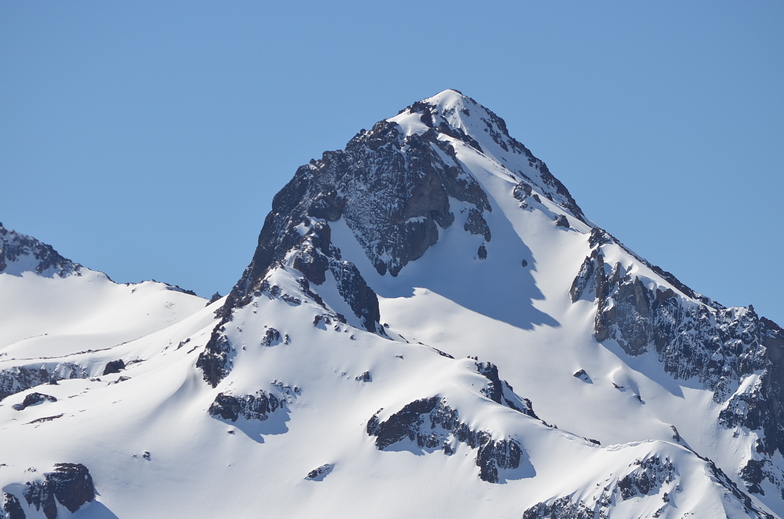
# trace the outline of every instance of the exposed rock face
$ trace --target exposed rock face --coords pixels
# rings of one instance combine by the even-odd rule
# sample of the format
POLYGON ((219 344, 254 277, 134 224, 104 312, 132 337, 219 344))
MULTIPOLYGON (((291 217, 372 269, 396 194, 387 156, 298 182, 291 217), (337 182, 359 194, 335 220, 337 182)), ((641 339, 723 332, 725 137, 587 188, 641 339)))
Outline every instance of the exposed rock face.
POLYGON ((212 387, 217 387, 218 383, 231 371, 231 356, 233 353, 229 339, 223 333, 222 327, 218 326, 213 332, 211 338, 200 355, 197 360, 196 366, 202 370, 204 380, 209 383, 212 387))
POLYGON ((269 415, 283 406, 284 402, 278 399, 272 394, 259 390, 253 395, 242 395, 238 397, 223 393, 219 393, 207 411, 211 416, 218 417, 235 422, 240 417, 250 420, 256 420, 263 421, 268 419, 269 415))
POLYGON ((596 270, 603 267, 603 256, 600 255, 598 249, 594 249, 591 255, 584 260, 577 275, 573 281, 570 291, 570 297, 573 304, 581 298, 589 283, 595 282, 595 274, 596 270))
POLYGON ((17 233, 7 229, 0 223, 0 272, 6 271, 15 262, 25 263, 21 270, 30 270, 42 275, 55 275, 62 277, 79 273, 81 266, 61 256, 49 245, 43 243, 29 236, 17 233))
POLYGON ((587 383, 593 383, 591 378, 590 377, 584 369, 580 369, 574 373, 573 376, 587 383))
POLYGON ((126 367, 124 362, 121 358, 117 360, 108 362, 106 366, 102 375, 107 375, 111 374, 118 373, 126 367))
POLYGON ((372 377, 369 371, 366 371, 362 373, 362 374, 355 377, 355 380, 362 382, 370 382, 372 381, 372 377))
MULTIPOLYGON (((381 121, 368 131, 362 131, 349 142, 344 150, 324 153, 321 159, 299 168, 294 177, 276 196, 259 238, 259 244, 251 264, 231 294, 228 308, 246 303, 245 299, 257 289, 267 270, 303 241, 299 225, 310 218, 326 223, 344 218, 378 272, 396 275, 407 263, 420 257, 438 238, 437 227, 446 228, 455 220, 448 204, 450 197, 473 205, 466 224, 466 230, 490 238, 489 228, 483 216, 491 207, 483 190, 457 159, 452 145, 438 137, 448 135, 481 152, 481 145, 454 124, 454 111, 446 110, 435 102, 426 100, 414 104, 400 112, 417 116, 427 129, 424 133, 404 135, 399 125, 391 121, 381 121)), ((504 121, 472 100, 464 97, 463 103, 475 107, 486 132, 504 151, 525 156, 537 179, 529 179, 530 170, 514 172, 527 179, 527 194, 531 194, 531 184, 536 184, 547 197, 569 210, 579 219, 585 218, 568 191, 527 148, 509 136, 504 121)), ((320 250, 329 257, 328 248, 322 245, 320 250)), ((322 261, 320 271, 327 266, 322 261)))
POLYGON ((324 464, 310 471, 307 475, 305 479, 309 480, 320 481, 324 479, 333 469, 335 465, 329 464, 324 464))
MULTIPOLYGON (((650 352, 657 354, 666 372, 678 379, 697 377, 706 389, 714 390, 714 401, 726 404, 718 420, 727 427, 744 426, 761 432, 762 441, 756 448, 771 455, 777 449, 784 454, 784 331, 772 321, 758 317, 752 308, 727 308, 692 291, 675 280, 675 289, 658 286, 627 271, 619 263, 611 267, 605 263, 601 245, 614 242, 612 238, 596 228, 589 239, 594 248, 585 260, 573 282, 571 292, 572 301, 576 301, 588 294, 593 295, 597 305, 594 334, 597 342, 613 338, 628 355, 637 356, 650 352), (743 390, 738 389, 747 377, 756 377, 753 381, 743 384, 743 390)), ((661 269, 653 269, 661 275, 661 269)))
POLYGON ((28 407, 34 405, 47 401, 52 402, 56 402, 57 400, 55 397, 37 392, 33 392, 25 396, 24 401, 20 404, 16 404, 12 407, 16 410, 19 411, 23 410, 28 407))
POLYGON ((607 515, 601 516, 582 501, 573 502, 569 496, 565 496, 548 502, 541 502, 526 510, 523 515, 523 519, 595 519, 598 517, 607 517, 607 515))
POLYGON ((22 366, 15 366, 6 370, 0 371, 0 401, 8 396, 42 384, 55 383, 59 380, 81 378, 88 378, 89 375, 85 368, 72 363, 49 363, 43 364, 37 363, 32 365, 22 366))
POLYGON ((471 208, 469 212, 466 222, 464 225, 464 230, 476 235, 482 235, 488 243, 491 239, 491 233, 488 225, 481 212, 474 208, 471 208))
POLYGON ((510 384, 506 381, 499 378, 498 370, 497 366, 489 362, 476 362, 475 365, 478 373, 484 376, 488 379, 488 385, 480 390, 483 394, 495 402, 506 406, 516 410, 533 418, 539 419, 533 409, 531 401, 526 398, 522 398, 515 394, 510 384))
POLYGON ((87 468, 81 464, 61 463, 55 465, 55 471, 44 474, 44 481, 27 482, 25 487, 24 496, 28 504, 35 506, 37 512, 42 508, 47 519, 54 519, 58 514, 55 499, 72 513, 76 512, 84 503, 92 501, 95 497, 95 491, 92 479, 87 468))
POLYGON ((456 442, 461 442, 478 451, 475 461, 480 470, 479 477, 486 482, 497 483, 499 479, 499 469, 514 469, 519 467, 522 454, 521 446, 517 441, 511 438, 496 440, 486 431, 476 431, 460 420, 458 411, 448 406, 442 398, 432 397, 411 402, 382 422, 378 417, 380 411, 368 420, 367 433, 376 437, 376 448, 380 450, 407 439, 421 448, 431 450, 440 449, 449 456, 454 453, 456 442))
POLYGON ((594 335, 597 341, 612 339, 630 356, 656 354, 665 372, 677 379, 697 378, 706 389, 712 390, 714 401, 722 405, 717 422, 728 428, 742 427, 757 433, 756 457, 738 471, 751 493, 762 493, 761 481, 767 480, 780 489, 784 489, 784 477, 770 460, 777 450, 784 454, 784 330, 770 320, 758 316, 752 308, 727 308, 689 289, 670 274, 642 261, 673 286, 660 286, 649 279, 635 275, 618 264, 611 266, 604 262, 603 245, 618 243, 604 231, 595 228, 588 242, 594 248, 582 265, 573 282, 570 294, 573 302, 583 299, 595 299, 597 306, 594 335))
POLYGON ((274 328, 268 328, 265 333, 260 343, 264 346, 272 346, 281 343, 282 341, 281 335, 279 331, 274 328))
POLYGON ((764 479, 769 479, 773 482, 770 472, 765 470, 766 466, 771 464, 768 460, 758 460, 750 459, 745 467, 740 472, 740 476, 746 483, 746 487, 750 493, 764 495, 764 492, 760 485, 764 479))
POLYGON ((45 481, 27 482, 23 493, 24 497, 28 504, 34 506, 37 512, 42 508, 45 515, 49 519, 55 519, 58 513, 53 490, 48 480, 45 481))
POLYGON ((92 479, 87 468, 81 464, 62 463, 55 465, 55 472, 45 474, 47 479, 53 489, 53 492, 59 503, 66 507, 72 513, 77 511, 84 503, 92 501, 95 497, 95 493, 92 479))
MULTIPOLYGON (((594 497, 581 499, 576 496, 565 496, 538 503, 524 512, 523 519, 594 519, 615 517, 612 512, 619 503, 633 498, 654 499, 661 505, 652 517, 664 515, 668 508, 675 508, 670 494, 679 491, 676 469, 669 459, 652 456, 642 460, 637 460, 629 466, 630 470, 621 477, 614 478, 612 474, 605 481, 610 482, 594 497)), ((734 483, 710 461, 702 458, 707 464, 707 469, 713 479, 725 488, 725 500, 730 501, 737 500, 749 516, 760 519, 773 519, 770 515, 756 508, 749 497, 740 491, 734 483)))
POLYGON ((639 495, 647 495, 653 493, 658 493, 663 484, 672 482, 675 478, 675 469, 672 463, 667 459, 661 460, 657 455, 643 460, 638 460, 634 463, 637 467, 618 481, 618 489, 622 499, 626 500, 639 495))
MULTIPOLYGON (((6 493, 4 491, 3 496, 2 511, 5 512, 5 519, 26 519, 25 513, 17 497, 12 494, 6 493)), ((1 513, 0 517, 3 517, 1 513)))
MULTIPOLYGON (((484 215, 492 209, 485 192, 457 157, 457 152, 447 136, 483 153, 482 146, 462 129, 461 117, 473 117, 501 151, 526 157, 529 167, 513 172, 526 180, 520 183, 520 197, 532 195, 532 184, 546 197, 570 211, 576 218, 585 220, 582 212, 566 189, 527 148, 509 136, 503 119, 454 90, 465 107, 459 110, 447 108, 434 98, 416 103, 400 112, 415 117, 424 125, 419 133, 403 132, 401 126, 392 120, 380 121, 368 131, 363 130, 348 142, 344 150, 325 152, 321 158, 299 168, 294 177, 273 199, 272 209, 265 220, 253 259, 217 314, 223 319, 215 329, 199 361, 205 380, 214 387, 231 369, 229 358, 230 345, 221 327, 231 320, 234 309, 248 304, 262 293, 270 271, 286 263, 302 273, 309 284, 319 286, 333 275, 340 293, 366 330, 383 335, 377 297, 354 264, 341 258, 340 250, 332 245, 330 223, 341 219, 349 227, 378 273, 396 276, 405 265, 421 256, 438 240, 439 230, 449 227, 456 219, 450 208, 450 198, 471 205, 464 226, 466 232, 483 236, 487 243, 491 238, 491 232, 484 215)), ((481 260, 488 256, 483 243, 476 254, 481 260)))
POLYGON ((353 263, 347 261, 331 260, 330 265, 330 270, 335 278, 340 295, 344 298, 365 329, 369 331, 376 331, 380 318, 380 314, 377 297, 374 291, 369 287, 357 268, 353 263))

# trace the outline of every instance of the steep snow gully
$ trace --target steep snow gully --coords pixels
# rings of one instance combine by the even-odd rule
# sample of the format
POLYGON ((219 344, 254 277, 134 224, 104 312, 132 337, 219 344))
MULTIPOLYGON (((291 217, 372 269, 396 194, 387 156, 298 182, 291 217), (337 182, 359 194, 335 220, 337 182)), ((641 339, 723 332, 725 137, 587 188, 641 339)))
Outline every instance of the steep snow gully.
POLYGON ((118 285, 103 274, 71 262, 34 238, 0 228, 0 518, 192 516, 257 517, 490 517, 522 519, 783 517, 784 503, 784 330, 750 308, 727 308, 682 284, 671 274, 639 257, 587 218, 569 192, 528 149, 509 135, 504 120, 462 93, 448 89, 360 132, 341 149, 302 166, 274 199, 251 262, 228 296, 209 302, 179 288, 156 282, 118 285))

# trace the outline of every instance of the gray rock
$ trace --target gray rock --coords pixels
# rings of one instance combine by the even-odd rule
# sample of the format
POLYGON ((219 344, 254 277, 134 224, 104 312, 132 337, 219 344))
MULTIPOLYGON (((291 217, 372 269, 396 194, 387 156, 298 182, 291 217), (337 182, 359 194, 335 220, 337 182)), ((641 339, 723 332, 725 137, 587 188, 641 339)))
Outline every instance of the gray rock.
POLYGON ((210 339, 197 359, 196 367, 202 370, 204 380, 213 387, 217 387, 218 383, 227 376, 230 371, 232 366, 231 359, 234 353, 230 342, 219 325, 213 331, 210 339))
POLYGON ((580 369, 573 374, 574 377, 579 379, 587 383, 592 384, 592 380, 585 370, 584 369, 580 369))
POLYGON ((53 396, 35 392, 26 395, 22 403, 13 405, 14 410, 21 411, 30 406, 39 404, 46 401, 52 402, 56 402, 58 400, 53 396))
POLYGON ((310 471, 307 475, 305 479, 315 481, 321 481, 333 470, 334 466, 333 464, 324 464, 310 471))
POLYGON ((520 466, 523 451, 518 441, 511 438, 494 440, 488 431, 473 430, 465 423, 460 421, 458 411, 448 406, 442 398, 432 397, 411 402, 382 422, 378 419, 379 410, 367 423, 367 434, 375 437, 376 449, 383 450, 390 446, 405 440, 413 441, 421 449, 441 449, 446 455, 450 455, 455 451, 449 439, 466 444, 477 451, 475 462, 480 469, 479 478, 485 481, 495 483, 499 481, 499 469, 514 469, 520 466))
POLYGON ((253 395, 245 395, 235 396, 224 393, 219 393, 208 409, 208 413, 214 417, 219 417, 229 421, 236 422, 238 418, 242 417, 248 420, 254 420, 263 421, 268 419, 270 414, 283 407, 283 401, 279 399, 272 394, 259 390, 253 395))
POLYGON ((5 513, 7 519, 26 519, 26 515, 17 497, 9 493, 3 492, 3 498, 2 509, 5 513))
POLYGON ((475 235, 482 235, 488 243, 491 239, 491 233, 488 225, 481 212, 474 208, 470 208, 466 222, 463 229, 475 235))
POLYGON ((102 374, 103 375, 118 373, 126 367, 124 361, 121 359, 108 362, 102 374))
POLYGON ((34 506, 38 512, 41 508, 48 519, 55 519, 58 514, 55 499, 73 514, 87 502, 93 501, 95 497, 95 491, 92 479, 88 469, 83 464, 57 463, 53 472, 44 474, 44 481, 27 482, 23 494, 28 504, 34 506))
POLYGON ((86 369, 76 364, 67 362, 49 362, 43 364, 39 363, 17 366, 0 371, 0 400, 12 395, 43 384, 55 384, 59 380, 82 378, 90 378, 86 369))
POLYGON ((50 245, 42 243, 34 238, 6 229, 0 222, 0 272, 5 271, 11 263, 18 261, 23 257, 34 257, 35 266, 32 270, 38 274, 46 274, 50 269, 55 276, 64 277, 74 274, 80 275, 81 265, 76 264, 57 253, 50 245))

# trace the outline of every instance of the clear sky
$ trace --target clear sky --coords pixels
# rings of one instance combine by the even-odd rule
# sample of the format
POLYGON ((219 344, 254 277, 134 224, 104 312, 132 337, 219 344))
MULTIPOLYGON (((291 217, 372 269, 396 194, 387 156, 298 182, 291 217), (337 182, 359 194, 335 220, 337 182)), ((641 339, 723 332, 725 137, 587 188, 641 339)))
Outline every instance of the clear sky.
POLYGON ((41 1, 0 2, 0 219, 5 226, 48 242, 63 255, 125 283, 153 278, 194 290, 202 296, 228 292, 249 262, 273 195, 290 179, 298 166, 328 150, 341 148, 359 130, 447 87, 460 90, 505 118, 511 134, 530 148, 569 189, 588 216, 645 258, 672 272, 688 285, 728 306, 748 305, 783 325, 784 111, 784 1, 543 2, 537 1, 368 2, 150 1, 41 1))

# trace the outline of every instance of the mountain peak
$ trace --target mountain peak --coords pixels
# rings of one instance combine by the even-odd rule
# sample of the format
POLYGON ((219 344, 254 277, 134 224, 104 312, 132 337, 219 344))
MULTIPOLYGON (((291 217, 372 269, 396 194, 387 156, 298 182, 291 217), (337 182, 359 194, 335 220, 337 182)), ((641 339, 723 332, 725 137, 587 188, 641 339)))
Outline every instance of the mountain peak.
POLYGON ((433 96, 417 102, 402 110, 395 116, 386 121, 397 125, 405 137, 416 135, 427 138, 430 134, 439 142, 461 142, 513 175, 516 180, 533 186, 538 192, 557 204, 580 220, 590 224, 566 187, 552 175, 544 162, 534 156, 529 149, 510 135, 505 121, 491 110, 471 98, 454 89, 447 89, 433 96))
POLYGON ((220 308, 156 283, 117 285, 86 268, 63 280, 42 278, 67 271, 70 263, 38 240, 0 228, 0 444, 6 445, 0 477, 3 501, 0 517, 54 517, 62 506, 73 512, 88 500, 100 501, 73 515, 190 517, 204 512, 237 518, 253 508, 271 516, 491 516, 528 519, 602 517, 769 519, 784 516, 784 330, 747 308, 725 308, 700 295, 626 249, 616 238, 585 220, 566 190, 524 146, 509 136, 502 119, 463 94, 450 89, 416 103, 298 169, 290 182, 275 196, 249 267, 220 308), (91 471, 101 492, 82 491, 91 471), (262 491, 249 493, 243 482, 252 481, 262 491))

